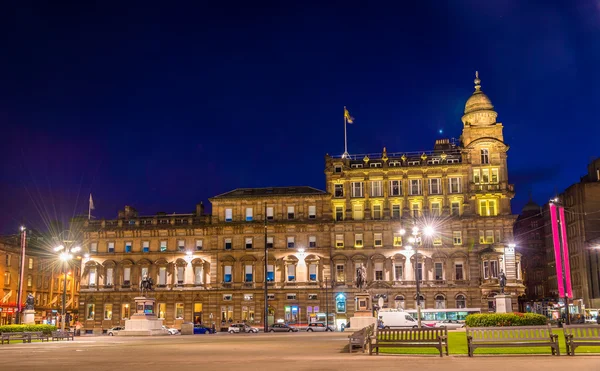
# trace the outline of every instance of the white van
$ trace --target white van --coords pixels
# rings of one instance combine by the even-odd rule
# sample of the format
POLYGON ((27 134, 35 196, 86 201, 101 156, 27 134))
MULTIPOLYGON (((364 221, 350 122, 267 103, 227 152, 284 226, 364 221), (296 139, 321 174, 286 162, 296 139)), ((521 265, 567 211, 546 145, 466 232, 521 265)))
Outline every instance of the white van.
POLYGON ((406 327, 413 328, 418 328, 418 323, 409 313, 402 311, 380 311, 378 314, 379 318, 383 323, 383 328, 387 329, 392 328, 406 327))

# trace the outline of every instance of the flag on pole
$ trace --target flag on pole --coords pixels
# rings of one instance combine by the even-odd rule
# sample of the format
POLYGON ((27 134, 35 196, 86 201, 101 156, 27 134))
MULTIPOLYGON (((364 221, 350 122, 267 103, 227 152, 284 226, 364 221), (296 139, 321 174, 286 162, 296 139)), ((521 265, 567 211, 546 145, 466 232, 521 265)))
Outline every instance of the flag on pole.
POLYGON ((90 192, 89 203, 88 216, 88 220, 92 219, 91 218, 91 210, 93 210, 95 209, 93 201, 92 195, 90 192))
POLYGON ((348 110, 344 106, 344 116, 347 122, 351 124, 353 123, 354 119, 350 114, 348 110))

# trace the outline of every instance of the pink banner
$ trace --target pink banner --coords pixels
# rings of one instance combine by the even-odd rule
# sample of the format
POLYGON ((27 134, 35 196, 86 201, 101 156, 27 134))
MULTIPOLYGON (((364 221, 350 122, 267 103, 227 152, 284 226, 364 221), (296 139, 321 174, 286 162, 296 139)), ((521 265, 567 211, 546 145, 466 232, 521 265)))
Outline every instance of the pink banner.
POLYGON ((552 233, 553 239, 554 253, 556 266, 557 282, 558 285, 559 297, 564 297, 564 289, 562 275, 562 263, 560 251, 560 246, 558 232, 558 225, 556 205, 551 202, 549 206, 550 210, 550 214, 552 233))
POLYGON ((565 268, 566 284, 566 288, 568 297, 573 298, 571 280, 570 264, 568 244, 567 239, 567 233, 566 222, 565 218, 564 207, 560 206, 559 211, 560 221, 562 233, 563 253, 564 264, 565 268))

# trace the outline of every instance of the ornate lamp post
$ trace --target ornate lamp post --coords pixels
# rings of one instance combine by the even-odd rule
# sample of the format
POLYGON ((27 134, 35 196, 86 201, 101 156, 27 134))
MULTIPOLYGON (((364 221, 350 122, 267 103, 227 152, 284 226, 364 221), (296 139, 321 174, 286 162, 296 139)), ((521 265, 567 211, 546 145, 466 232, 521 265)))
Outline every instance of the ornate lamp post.
POLYGON ((64 245, 60 245, 54 248, 55 253, 60 251, 59 258, 62 262, 63 266, 63 273, 64 277, 63 282, 62 307, 61 316, 62 317, 61 324, 61 330, 65 332, 66 312, 66 302, 67 280, 67 270, 68 262, 73 258, 73 254, 78 252, 82 249, 78 246, 67 248, 66 249, 64 245))
MULTIPOLYGON (((434 233, 434 229, 430 226, 426 226, 422 232, 416 225, 412 229, 412 235, 409 239, 409 243, 414 244, 415 268, 416 290, 416 296, 418 323, 418 327, 421 328, 421 315, 420 286, 420 282, 422 278, 422 270, 423 269, 419 270, 419 263, 418 246, 422 240, 422 233, 427 237, 431 237, 434 233)), ((409 250, 413 248, 411 244, 405 247, 409 250)), ((399 234, 403 235, 405 234, 405 230, 401 230, 399 234)))

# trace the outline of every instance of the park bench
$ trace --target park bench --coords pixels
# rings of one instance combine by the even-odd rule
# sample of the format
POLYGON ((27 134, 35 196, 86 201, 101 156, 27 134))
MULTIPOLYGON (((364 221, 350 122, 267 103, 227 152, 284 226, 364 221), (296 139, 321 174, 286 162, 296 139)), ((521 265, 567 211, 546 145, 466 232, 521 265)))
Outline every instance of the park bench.
POLYGON ((575 349, 579 346, 600 346, 600 326, 596 325, 563 325, 563 330, 565 338, 567 355, 575 356, 575 349))
POLYGON ((74 340, 74 334, 73 332, 63 331, 52 331, 52 341, 57 341, 63 339, 69 340, 74 340))
POLYGON ((547 346, 551 347, 552 355, 560 355, 558 340, 558 335, 553 334, 550 325, 544 326, 523 326, 501 327, 466 327, 466 331, 468 347, 468 356, 473 357, 475 348, 486 347, 540 347, 547 346))
POLYGON ((25 343, 30 343, 31 341, 31 337, 29 334, 22 332, 9 332, 5 333, 0 333, 1 344, 4 344, 5 340, 9 345, 11 340, 22 340, 24 344, 25 343))
POLYGON ((49 341, 49 335, 42 333, 44 332, 38 331, 34 331, 36 332, 26 332, 24 333, 29 335, 31 340, 41 340, 43 343, 44 339, 45 341, 49 341))
POLYGON ((371 356, 375 347, 377 355, 380 347, 388 347, 409 348, 432 347, 437 349, 440 353, 440 357, 443 357, 444 349, 447 356, 448 354, 448 347, 447 328, 422 328, 400 329, 381 329, 377 331, 377 335, 369 342, 369 353, 371 356))
POLYGON ((366 348, 369 341, 373 336, 374 329, 374 325, 371 325, 355 332, 349 336, 349 353, 352 353, 355 347, 357 347, 361 349, 364 354, 366 348))

